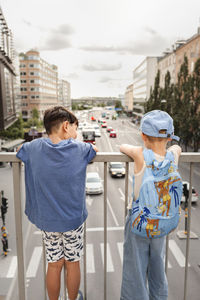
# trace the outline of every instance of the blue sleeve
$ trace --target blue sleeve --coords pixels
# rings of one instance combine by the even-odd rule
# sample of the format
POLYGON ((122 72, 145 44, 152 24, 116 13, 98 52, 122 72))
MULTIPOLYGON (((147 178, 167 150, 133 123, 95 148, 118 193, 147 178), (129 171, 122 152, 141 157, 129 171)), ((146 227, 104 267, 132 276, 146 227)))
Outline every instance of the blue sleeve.
POLYGON ((95 151, 90 143, 86 143, 84 142, 82 143, 83 147, 84 157, 85 157, 88 163, 96 156, 96 151, 95 151))
POLYGON ((29 154, 30 142, 26 142, 28 143, 24 143, 21 147, 19 151, 18 151, 16 155, 17 157, 18 158, 24 162, 24 163, 28 161, 29 154))

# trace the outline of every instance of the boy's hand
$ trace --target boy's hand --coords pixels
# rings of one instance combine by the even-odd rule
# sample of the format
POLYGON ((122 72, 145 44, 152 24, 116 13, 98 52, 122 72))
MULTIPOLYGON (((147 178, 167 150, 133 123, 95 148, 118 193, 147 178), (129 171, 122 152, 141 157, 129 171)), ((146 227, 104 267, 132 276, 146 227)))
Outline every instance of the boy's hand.
POLYGON ((23 144, 19 145, 19 146, 16 151, 17 153, 19 151, 23 144))
POLYGON ((97 152, 99 151, 97 147, 96 146, 92 144, 93 149, 97 152))

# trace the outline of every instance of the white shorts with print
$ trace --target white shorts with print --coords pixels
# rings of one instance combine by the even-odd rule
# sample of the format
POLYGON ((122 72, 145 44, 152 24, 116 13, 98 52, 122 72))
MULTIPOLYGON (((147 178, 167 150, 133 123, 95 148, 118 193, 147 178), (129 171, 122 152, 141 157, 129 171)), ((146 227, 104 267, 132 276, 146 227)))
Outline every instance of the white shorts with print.
POLYGON ((73 262, 80 260, 83 253, 83 237, 84 225, 82 224, 81 226, 74 230, 69 231, 61 233, 62 232, 52 232, 42 231, 42 237, 45 245, 46 253, 46 257, 48 262, 56 262, 60 260, 63 256, 65 260, 73 262))

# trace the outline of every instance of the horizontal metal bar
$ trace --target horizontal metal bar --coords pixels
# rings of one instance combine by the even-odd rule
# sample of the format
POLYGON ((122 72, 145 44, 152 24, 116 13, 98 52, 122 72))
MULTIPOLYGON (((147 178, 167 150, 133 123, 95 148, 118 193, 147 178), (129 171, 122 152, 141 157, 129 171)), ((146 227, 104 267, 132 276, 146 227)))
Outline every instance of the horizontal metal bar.
MULTIPOLYGON (((98 152, 94 159, 92 160, 95 162, 119 162, 117 161, 124 162, 131 162, 133 161, 131 158, 124 154, 119 152, 98 152)), ((185 152, 181 154, 180 161, 183 162, 193 162, 200 163, 200 153, 196 152, 185 152)), ((18 162, 19 160, 16 156, 16 152, 0 152, 0 162, 18 162)))

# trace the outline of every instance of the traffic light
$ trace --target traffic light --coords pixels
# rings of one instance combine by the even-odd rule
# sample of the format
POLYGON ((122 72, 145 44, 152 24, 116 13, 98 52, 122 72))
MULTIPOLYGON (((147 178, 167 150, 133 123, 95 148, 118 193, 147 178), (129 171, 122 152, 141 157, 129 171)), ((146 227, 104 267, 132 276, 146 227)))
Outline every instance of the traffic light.
POLYGON ((2 211, 4 214, 7 213, 8 205, 8 199, 4 197, 2 197, 2 211))

